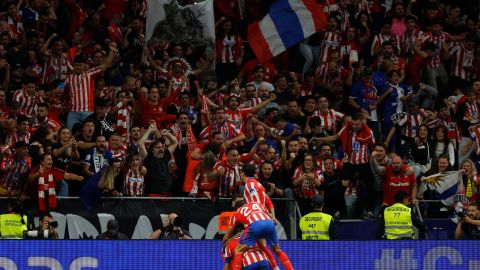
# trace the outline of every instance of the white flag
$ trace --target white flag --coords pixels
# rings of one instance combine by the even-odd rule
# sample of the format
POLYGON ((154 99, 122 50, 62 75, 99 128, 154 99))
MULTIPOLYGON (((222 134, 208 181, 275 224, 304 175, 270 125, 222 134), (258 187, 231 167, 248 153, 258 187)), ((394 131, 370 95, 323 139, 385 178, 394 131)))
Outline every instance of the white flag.
POLYGON ((179 42, 188 42, 195 45, 212 45, 215 41, 215 28, 214 15, 213 0, 208 0, 190 5, 184 6, 179 6, 176 0, 149 0, 148 4, 146 34, 146 40, 168 41, 179 42))

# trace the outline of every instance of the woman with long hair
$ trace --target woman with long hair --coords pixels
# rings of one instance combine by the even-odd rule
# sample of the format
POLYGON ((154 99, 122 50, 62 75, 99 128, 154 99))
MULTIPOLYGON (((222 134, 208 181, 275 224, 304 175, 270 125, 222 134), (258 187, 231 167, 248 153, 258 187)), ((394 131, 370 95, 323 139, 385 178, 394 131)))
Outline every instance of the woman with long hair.
POLYGON ((115 179, 120 173, 122 164, 121 160, 116 159, 112 159, 109 165, 105 167, 100 171, 88 179, 84 184, 79 194, 81 203, 87 211, 92 211, 94 202, 95 202, 101 199, 101 197, 110 195, 117 196, 122 196, 115 188, 115 179))
POLYGON ((145 175, 147 172, 146 168, 142 167, 141 164, 139 155, 135 154, 128 155, 127 162, 128 166, 129 166, 124 175, 123 195, 128 196, 144 196, 144 191, 145 175))
MULTIPOLYGON (((73 161, 80 159, 80 155, 79 151, 77 147, 77 143, 71 134, 70 130, 66 126, 62 126, 58 131, 57 142, 52 145, 52 156, 55 167, 65 171, 69 171, 69 167, 73 161)), ((69 184, 64 180, 57 183, 57 194, 60 196, 69 196, 69 184)))
POLYGON ((463 198, 459 198, 457 201, 463 202, 465 209, 469 202, 477 201, 479 198, 479 190, 480 182, 474 162, 469 159, 465 159, 467 160, 463 161, 460 167, 460 171, 462 175, 462 180, 459 187, 457 192, 457 196, 466 196, 463 198))
POLYGON ((433 141, 434 145, 433 147, 434 153, 432 164, 436 164, 436 160, 440 157, 438 156, 443 155, 447 156, 449 164, 452 169, 456 165, 456 161, 455 150, 453 143, 448 139, 448 129, 444 126, 441 125, 436 128, 433 141))
POLYGON ((306 212, 301 214, 309 213, 312 208, 311 203, 312 198, 319 193, 317 189, 319 188, 323 181, 323 177, 312 154, 306 153, 303 157, 303 161, 300 166, 297 167, 292 178, 292 184, 294 188, 296 195, 297 200, 300 206, 300 208, 306 212))
POLYGON ((221 174, 218 169, 219 169, 222 163, 217 162, 215 155, 213 152, 206 150, 202 155, 201 162, 196 169, 196 178, 195 178, 198 188, 198 197, 206 197, 212 200, 216 200, 218 196, 219 181, 221 174))

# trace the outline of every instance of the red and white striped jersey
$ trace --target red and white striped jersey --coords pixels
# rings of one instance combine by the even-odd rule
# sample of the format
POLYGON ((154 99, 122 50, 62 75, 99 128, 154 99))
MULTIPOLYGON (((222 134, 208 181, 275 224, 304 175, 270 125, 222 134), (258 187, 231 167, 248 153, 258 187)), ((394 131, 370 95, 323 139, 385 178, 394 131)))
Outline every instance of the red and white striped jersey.
POLYGON ((9 37, 16 40, 17 38, 18 40, 18 35, 24 32, 23 24, 22 20, 22 16, 20 14, 16 14, 18 15, 13 18, 7 15, 6 22, 8 25, 9 30, 8 31, 9 37))
POLYGON ((464 45, 461 43, 456 45, 450 49, 450 53, 453 57, 451 73, 452 76, 465 80, 468 80, 470 77, 470 73, 473 66, 474 54, 474 49, 469 50, 465 49, 464 45))
POLYGON ((111 152, 112 156, 112 158, 115 158, 124 159, 126 155, 125 155, 127 148, 124 144, 121 148, 116 149, 112 149, 108 143, 107 141, 107 149, 111 152))
POLYGON ((49 50, 44 55, 48 58, 45 62, 43 75, 42 80, 43 83, 48 84, 58 79, 63 80, 68 71, 72 71, 73 67, 69 59, 66 54, 67 53, 62 53, 58 56, 51 53, 53 52, 49 50))
POLYGON ((245 129, 245 124, 248 113, 253 115, 254 113, 253 109, 250 107, 248 108, 239 109, 235 110, 227 109, 225 111, 225 117, 226 121, 234 125, 236 129, 240 131, 244 131, 245 129))
POLYGON ((259 97, 255 97, 257 98, 253 98, 244 102, 243 104, 247 107, 253 107, 261 103, 262 102, 263 102, 261 98, 259 97))
POLYGON ((0 178, 0 185, 4 188, 10 191, 15 191, 24 180, 24 178, 31 169, 31 159, 27 158, 23 160, 16 160, 13 154, 10 156, 4 158, 0 164, 0 171, 1 169, 0 178))
POLYGON ((240 130, 239 130, 232 124, 226 121, 224 123, 220 124, 216 123, 212 123, 207 127, 200 133, 199 137, 203 139, 211 139, 211 137, 212 133, 216 132, 220 132, 226 140, 229 140, 238 136, 241 134, 240 130))
POLYGON ((421 124, 426 116, 426 114, 425 110, 421 109, 419 109, 417 114, 406 114, 406 120, 405 124, 406 128, 405 131, 405 135, 412 138, 417 136, 418 129, 421 124))
POLYGON ((16 142, 21 141, 25 142, 28 144, 31 137, 31 133, 27 131, 26 133, 21 134, 18 132, 9 132, 5 140, 5 144, 13 146, 16 142))
POLYGON ((257 203, 247 203, 238 209, 232 218, 232 223, 235 227, 236 224, 244 224, 245 226, 246 227, 251 224, 258 221, 269 220, 271 220, 270 216, 268 215, 266 210, 261 204, 257 203))
POLYGON ((239 35, 231 36, 226 35, 222 38, 218 37, 216 41, 216 49, 217 63, 234 63, 238 60, 241 55, 242 41, 241 37, 239 35))
POLYGON ((328 62, 330 54, 334 51, 338 51, 340 46, 341 38, 340 34, 336 33, 337 32, 326 31, 321 34, 321 38, 323 41, 321 45, 319 62, 322 63, 328 62))
POLYGON ((331 12, 337 11, 338 7, 336 3, 336 0, 325 0, 327 1, 322 1, 324 2, 320 5, 324 6, 322 7, 323 11, 327 13, 328 14, 333 13, 331 12))
POLYGON ((71 112, 94 112, 94 81, 96 77, 100 75, 102 71, 100 67, 95 67, 83 73, 79 74, 74 74, 66 75, 65 86, 67 93, 69 93, 69 98, 70 98, 68 106, 71 112))
POLYGON ((447 33, 442 31, 440 35, 435 35, 431 32, 427 32, 423 35, 422 39, 422 43, 429 42, 433 42, 437 47, 437 49, 435 53, 432 57, 427 58, 427 68, 431 69, 433 68, 437 68, 443 63, 443 59, 441 59, 441 55, 442 49, 445 43, 448 42, 452 41, 452 40, 451 36, 447 33))
POLYGON ((127 196, 143 196, 144 192, 144 177, 139 171, 137 172, 132 171, 134 170, 129 169, 126 174, 125 177, 124 189, 123 194, 127 196))
POLYGON ((340 29, 342 33, 346 33, 348 28, 350 24, 349 17, 350 15, 348 9, 344 9, 343 7, 339 6, 337 10, 338 14, 339 12, 341 17, 340 20, 340 29))
POLYGON ((315 75, 320 81, 322 85, 330 85, 342 88, 343 87, 343 83, 348 74, 348 70, 343 67, 344 66, 338 65, 332 69, 329 67, 330 63, 326 62, 319 65, 316 71, 316 75, 315 75))
POLYGON ((311 117, 315 116, 319 117, 321 122, 321 127, 325 130, 330 134, 335 134, 339 131, 338 130, 337 122, 341 121, 344 115, 343 113, 336 111, 333 109, 328 109, 328 112, 324 113, 323 113, 319 110, 314 111, 311 117))
MULTIPOLYGON (((243 252, 242 256, 242 266, 245 267, 258 262, 264 261, 268 261, 268 258, 264 251, 260 250, 256 244, 255 246, 243 252)), ((231 258, 233 258, 234 254, 234 250, 238 244, 239 238, 238 236, 237 238, 230 240, 226 246, 223 255, 224 259, 231 258)))
POLYGON ((373 56, 377 55, 374 53, 375 49, 380 48, 385 41, 390 41, 393 45, 394 48, 397 52, 400 51, 399 41, 399 37, 396 35, 390 34, 392 35, 385 35, 381 33, 380 33, 376 35, 375 36, 372 42, 371 49, 371 53, 373 56))
POLYGON ((244 197, 247 203, 258 203, 262 205, 267 209, 270 210, 274 208, 273 204, 270 199, 266 193, 265 189, 262 184, 261 184, 256 180, 253 178, 249 178, 251 179, 248 179, 245 185, 244 193, 244 197))
MULTIPOLYGON (((31 125, 31 129, 34 130, 35 130, 41 127, 45 127, 49 129, 51 131, 56 131, 59 127, 60 129, 60 124, 59 124, 55 121, 47 117, 42 121, 41 121, 37 119, 39 118, 35 117, 32 124, 31 125)), ((33 133, 35 132, 30 132, 33 133)))
POLYGON ((431 122, 427 123, 428 127, 431 128, 435 128, 439 126, 444 126, 445 128, 446 126, 448 139, 454 142, 456 142, 460 136, 456 121, 453 120, 451 116, 446 120, 443 120, 439 118, 438 118, 431 122))
MULTIPOLYGON (((304 180, 300 185, 294 188, 295 192, 299 198, 312 198, 318 193, 317 189, 313 180, 304 180)), ((300 177, 304 173, 303 166, 299 165, 295 170, 292 179, 292 181, 300 177)), ((320 170, 318 168, 311 172, 313 173, 315 179, 319 180, 323 183, 324 179, 322 174, 320 170)))
POLYGON ((401 55, 405 56, 411 56, 414 54, 413 49, 416 42, 422 38, 423 34, 423 33, 420 29, 416 28, 415 30, 411 32, 407 32, 407 30, 403 35, 399 37, 399 42, 401 51, 401 55))
POLYGON ((368 126, 364 125, 361 131, 357 132, 353 131, 353 129, 349 123, 342 128, 338 134, 339 138, 341 139, 345 154, 351 164, 364 164, 369 162, 370 152, 369 154, 369 149, 375 142, 372 130, 368 126))
POLYGON ((127 105, 123 105, 117 112, 116 117, 116 130, 120 135, 124 135, 127 134, 128 136, 128 132, 131 126, 131 117, 132 107, 127 105))
POLYGON ((20 89, 14 92, 13 101, 19 103, 19 109, 25 112, 26 116, 31 117, 35 115, 36 109, 36 105, 41 102, 43 102, 43 99, 36 93, 32 96, 27 93, 25 89, 20 89))
POLYGON ((229 197, 236 193, 239 187, 243 183, 240 174, 241 169, 243 164, 240 162, 235 165, 230 165, 226 160, 222 162, 222 166, 225 170, 224 174, 222 175, 220 179, 219 192, 220 196, 225 197, 229 197))
POLYGON ((393 63, 393 68, 399 70, 405 70, 405 62, 403 58, 398 57, 394 54, 392 54, 391 57, 387 58, 383 55, 379 55, 373 65, 373 68, 376 69, 381 69, 382 66, 385 59, 390 59, 393 63))

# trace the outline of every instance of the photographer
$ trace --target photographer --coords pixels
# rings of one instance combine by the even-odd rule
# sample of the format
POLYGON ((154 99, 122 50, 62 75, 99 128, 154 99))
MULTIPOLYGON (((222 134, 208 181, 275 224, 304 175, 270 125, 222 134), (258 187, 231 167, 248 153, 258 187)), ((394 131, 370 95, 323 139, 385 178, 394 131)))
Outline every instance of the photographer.
MULTIPOLYGON (((39 227, 37 229, 39 232, 48 231, 48 239, 54 240, 58 240, 59 238, 58 234, 56 230, 58 226, 58 222, 54 220, 51 214, 47 213, 46 213, 41 216, 39 227)), ((40 238, 42 237, 38 237, 36 238, 40 238)))
POLYGON ((96 239, 99 240, 126 240, 130 238, 124 234, 119 232, 119 225, 117 221, 114 219, 112 219, 108 221, 107 226, 107 231, 106 231, 100 235, 98 235, 96 239))
POLYGON ((476 202, 471 202, 468 207, 466 212, 461 212, 456 214, 461 218, 458 223, 455 232, 455 239, 459 240, 461 239, 465 240, 480 239, 480 205, 476 202))
POLYGON ((155 240, 155 239, 166 240, 191 240, 192 238, 190 234, 187 230, 182 229, 181 227, 183 223, 183 219, 176 214, 171 212, 163 223, 163 229, 158 229, 152 233, 150 239, 155 240))

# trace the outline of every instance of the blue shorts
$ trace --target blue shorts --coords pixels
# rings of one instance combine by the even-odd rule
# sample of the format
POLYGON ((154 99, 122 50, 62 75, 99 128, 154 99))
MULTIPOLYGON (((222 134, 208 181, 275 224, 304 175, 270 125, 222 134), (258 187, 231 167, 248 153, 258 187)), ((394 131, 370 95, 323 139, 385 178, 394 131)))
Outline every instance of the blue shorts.
POLYGON ((276 231, 275 226, 272 220, 260 220, 262 221, 257 221, 249 225, 242 234, 238 243, 249 246, 254 246, 258 240, 264 238, 269 246, 275 246, 278 242, 278 236, 276 231))
POLYGON ((243 270, 270 270, 272 269, 268 261, 264 260, 263 261, 257 262, 253 264, 243 267, 243 270))

